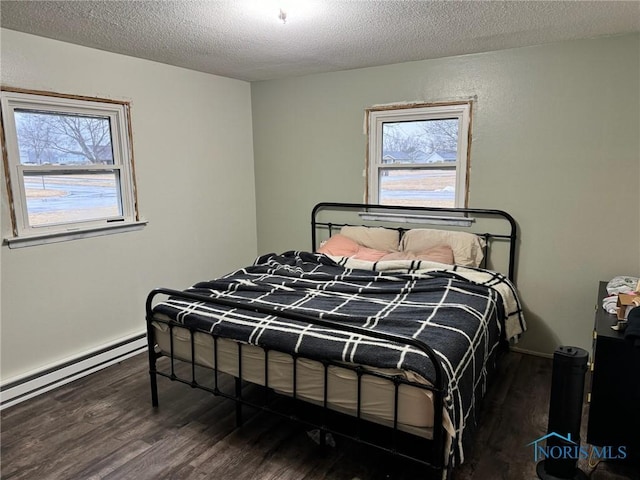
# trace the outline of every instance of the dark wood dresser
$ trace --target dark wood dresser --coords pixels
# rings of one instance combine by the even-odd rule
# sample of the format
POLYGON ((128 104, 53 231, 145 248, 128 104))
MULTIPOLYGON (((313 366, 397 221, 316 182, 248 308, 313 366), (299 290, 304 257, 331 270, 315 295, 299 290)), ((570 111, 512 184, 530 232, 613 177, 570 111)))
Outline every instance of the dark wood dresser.
POLYGON ((610 329, 617 321, 616 315, 608 314, 602 307, 602 300, 607 294, 605 281, 599 284, 593 335, 593 348, 591 370, 591 386, 587 433, 587 443, 598 446, 627 446, 634 457, 640 449, 640 350, 624 340, 624 333, 610 329))

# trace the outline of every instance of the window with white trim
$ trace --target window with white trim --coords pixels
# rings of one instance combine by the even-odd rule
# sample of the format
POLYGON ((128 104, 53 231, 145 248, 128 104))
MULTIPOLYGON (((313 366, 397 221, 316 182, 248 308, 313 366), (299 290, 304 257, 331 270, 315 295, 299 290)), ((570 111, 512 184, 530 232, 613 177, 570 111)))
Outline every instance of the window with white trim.
POLYGON ((469 133, 471 113, 471 102, 449 104, 389 107, 368 109, 367 201, 374 204, 440 207, 465 207, 467 203, 469 133))
POLYGON ((2 122, 4 138, 4 165, 11 208, 14 236, 28 238, 54 236, 83 232, 117 229, 138 222, 138 217, 129 123, 129 103, 109 100, 3 90, 1 94, 2 122))

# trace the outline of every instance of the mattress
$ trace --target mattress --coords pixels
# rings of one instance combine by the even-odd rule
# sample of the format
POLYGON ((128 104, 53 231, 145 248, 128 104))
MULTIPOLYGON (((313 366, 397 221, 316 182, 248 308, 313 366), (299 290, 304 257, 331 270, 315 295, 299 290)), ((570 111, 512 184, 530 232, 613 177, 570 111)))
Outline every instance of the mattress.
MULTIPOLYGON (((433 407, 432 394, 429 390, 400 383, 398 393, 398 429, 431 440, 433 429, 433 407)), ((363 374, 361 382, 361 418, 387 426, 393 426, 395 385, 384 378, 363 374)), ((327 405, 333 410, 355 416, 357 411, 357 374, 351 369, 329 365, 327 379, 327 405)), ((297 358, 296 398, 322 406, 324 399, 324 366, 319 361, 303 358, 297 358)), ((291 396, 293 392, 293 360, 290 355, 270 350, 268 357, 268 386, 278 393, 291 396)), ((265 381, 265 353, 262 348, 248 344, 242 344, 242 379, 264 387, 265 381)), ((219 338, 217 342, 217 370, 238 377, 238 344, 233 340, 219 338)), ((195 365, 215 369, 214 341, 212 335, 196 332, 194 336, 194 349, 195 365)), ((179 327, 173 327, 173 357, 191 363, 191 349, 190 330, 179 327)), ((161 352, 169 356, 172 351, 168 324, 160 322, 153 322, 156 342, 161 352)), ((414 373, 396 369, 384 369, 367 367, 367 370, 390 375, 399 375, 410 381, 427 384, 426 380, 414 373)), ((443 424, 449 435, 453 436, 455 432, 447 411, 443 408, 443 424)))

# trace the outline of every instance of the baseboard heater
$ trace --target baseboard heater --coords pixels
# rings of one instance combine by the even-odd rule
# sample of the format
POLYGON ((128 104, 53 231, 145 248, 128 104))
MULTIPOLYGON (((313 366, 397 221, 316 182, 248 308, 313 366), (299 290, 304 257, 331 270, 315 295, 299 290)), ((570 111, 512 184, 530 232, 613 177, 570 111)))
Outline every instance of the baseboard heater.
POLYGON ((145 352, 147 348, 146 333, 140 333, 103 346, 85 353, 56 365, 37 371, 7 382, 0 385, 0 410, 4 409, 93 373, 138 354, 145 352))

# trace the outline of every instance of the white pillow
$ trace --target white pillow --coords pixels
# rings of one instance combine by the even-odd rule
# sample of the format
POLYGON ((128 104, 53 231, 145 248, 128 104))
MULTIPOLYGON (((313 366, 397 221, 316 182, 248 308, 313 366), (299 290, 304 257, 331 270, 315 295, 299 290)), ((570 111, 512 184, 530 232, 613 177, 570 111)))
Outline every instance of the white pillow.
POLYGON ((452 231, 429 229, 411 229, 406 232, 403 237, 400 246, 402 251, 416 252, 443 245, 447 245, 453 250, 454 260, 457 265, 466 266, 478 267, 481 263, 484 257, 483 249, 486 243, 483 238, 473 234, 465 232, 452 231))
POLYGON ((388 252, 395 252, 399 250, 400 235, 398 230, 379 227, 353 226, 342 226, 340 233, 353 240, 359 244, 372 249, 388 252))

